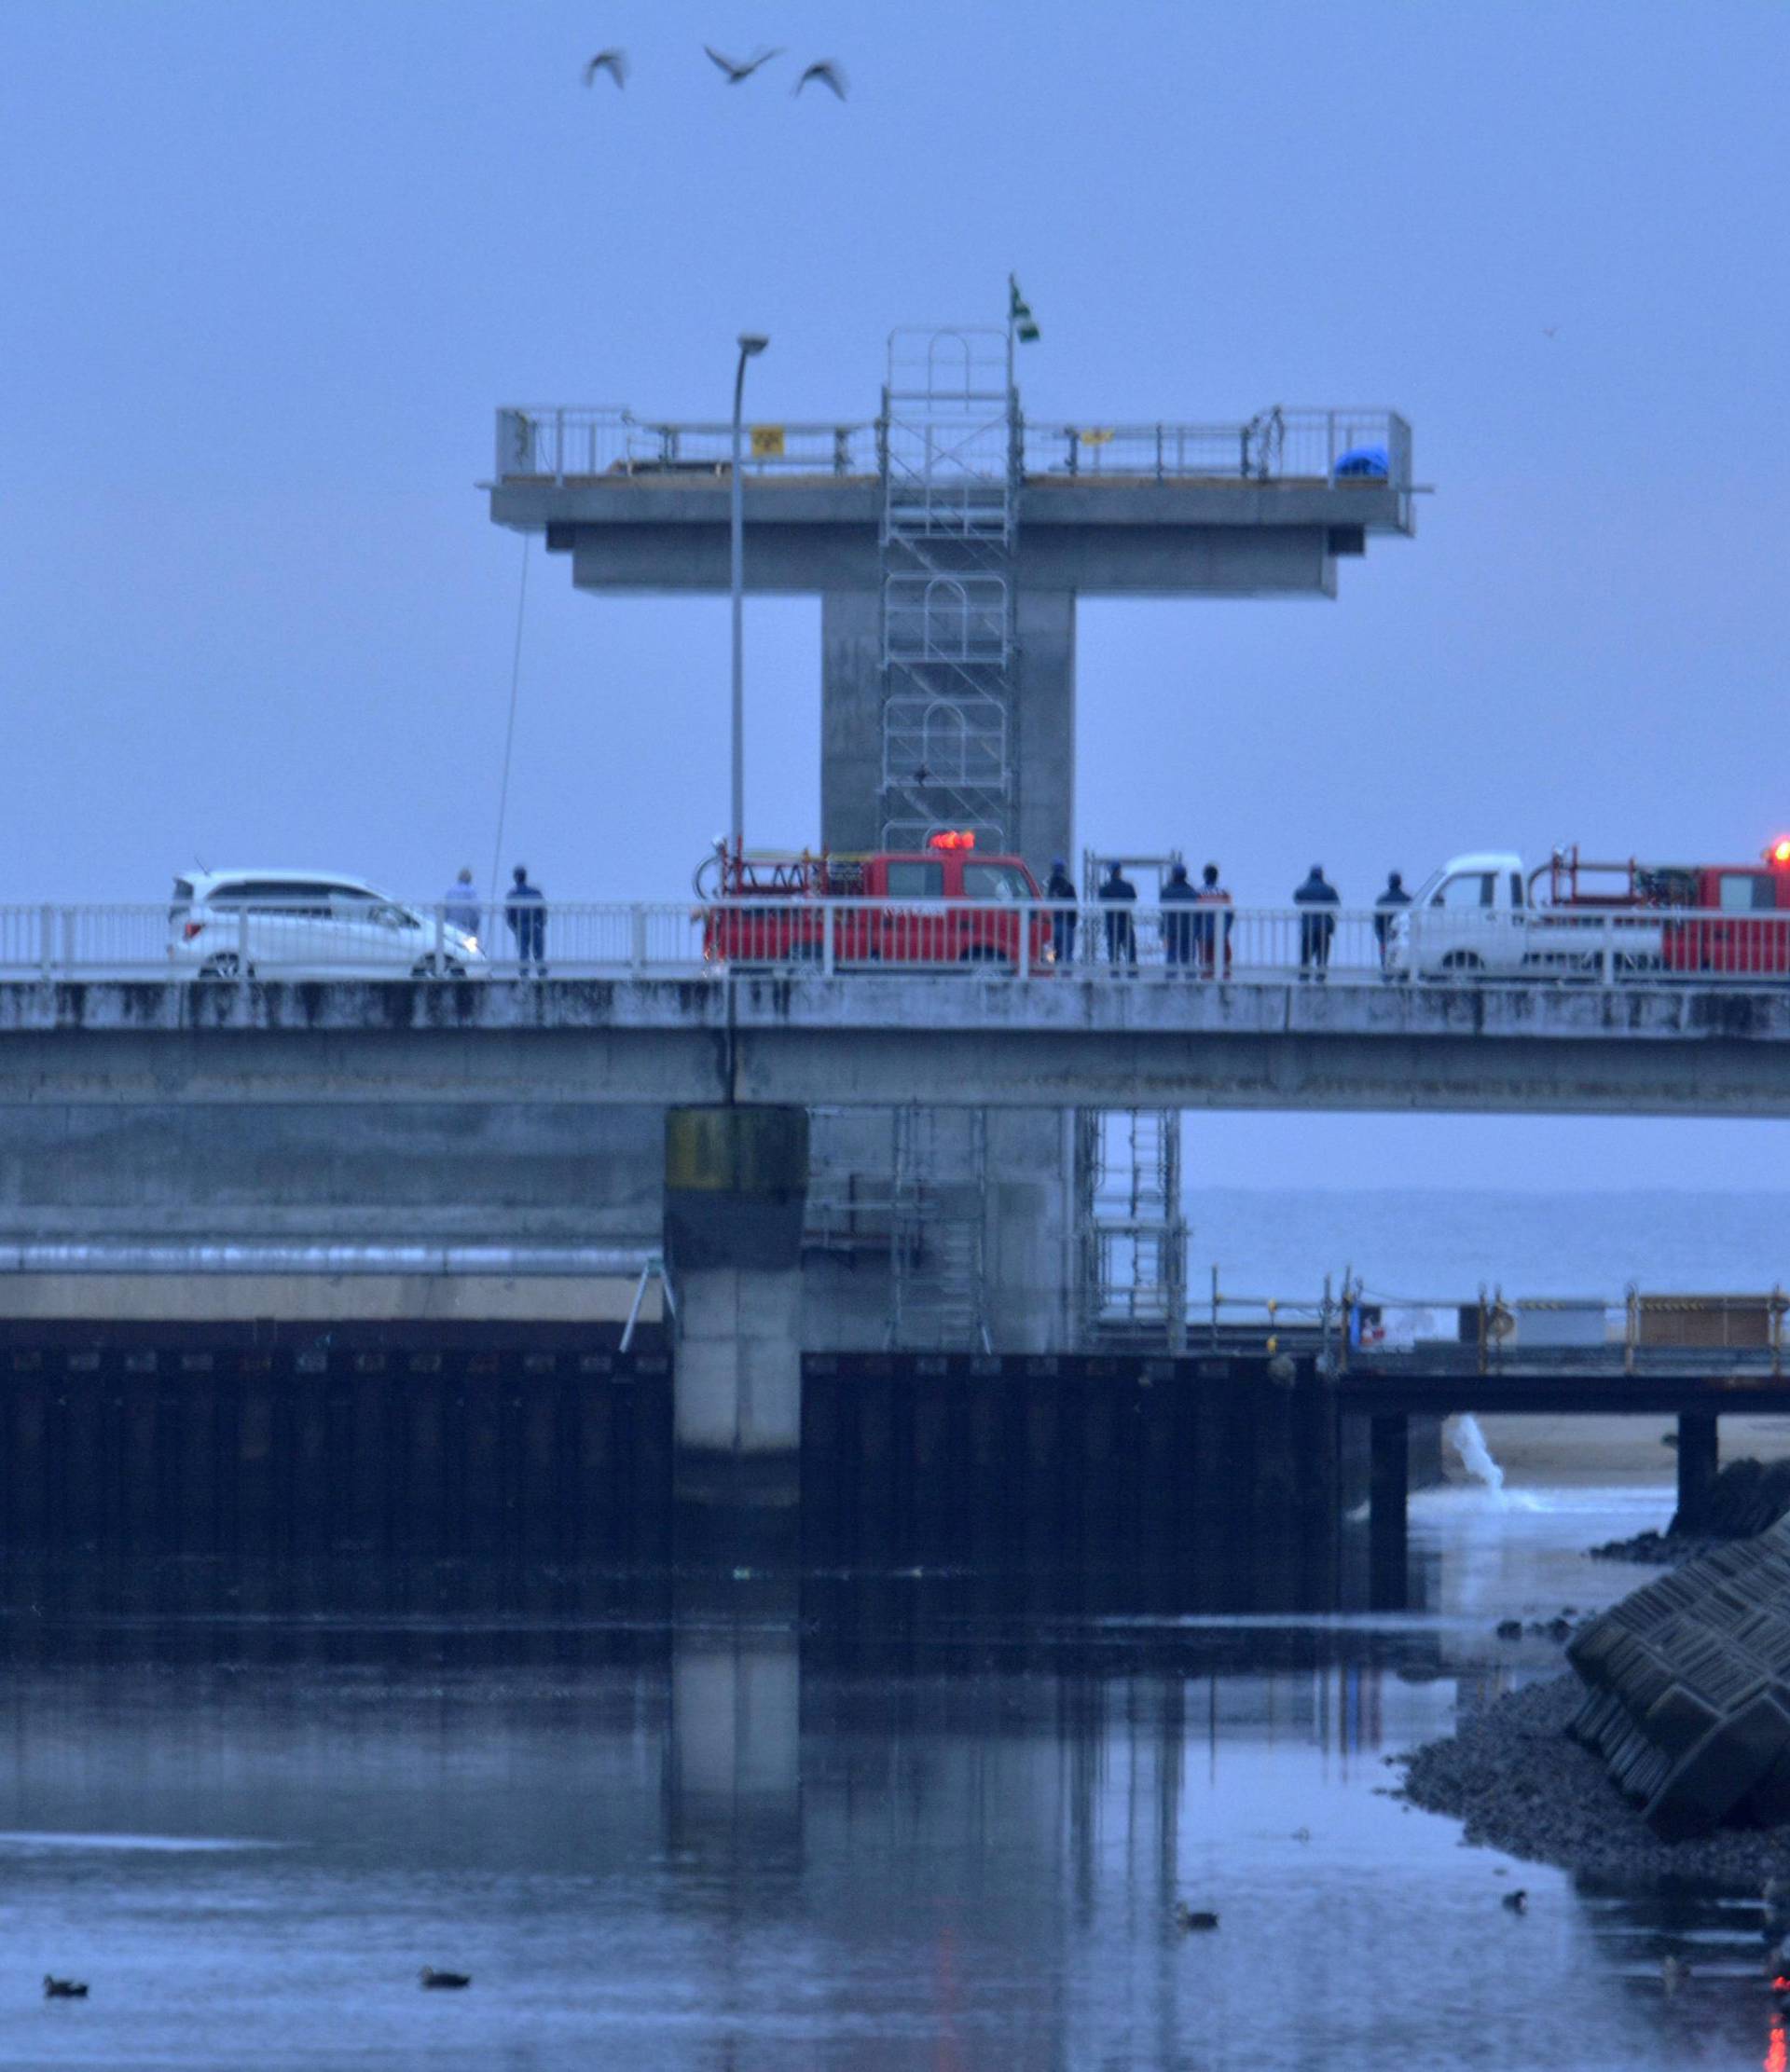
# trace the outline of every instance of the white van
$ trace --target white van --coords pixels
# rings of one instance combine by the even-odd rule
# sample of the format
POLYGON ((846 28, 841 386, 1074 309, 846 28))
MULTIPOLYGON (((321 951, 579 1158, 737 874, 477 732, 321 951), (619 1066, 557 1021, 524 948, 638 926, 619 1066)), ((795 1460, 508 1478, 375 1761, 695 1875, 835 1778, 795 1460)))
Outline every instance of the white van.
POLYGON ((196 872, 175 878, 170 912, 169 955, 177 976, 222 979, 256 976, 280 979, 460 978, 486 975, 488 961, 475 937, 446 925, 435 913, 406 905, 361 880, 326 872, 243 869, 196 872))

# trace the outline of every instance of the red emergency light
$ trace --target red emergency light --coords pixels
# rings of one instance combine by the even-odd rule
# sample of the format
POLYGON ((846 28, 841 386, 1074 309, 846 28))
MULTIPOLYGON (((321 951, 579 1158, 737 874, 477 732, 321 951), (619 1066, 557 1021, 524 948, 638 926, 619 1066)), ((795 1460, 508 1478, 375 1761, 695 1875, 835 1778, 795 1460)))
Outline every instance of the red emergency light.
POLYGON ((1768 863, 1780 866, 1790 866, 1790 837, 1781 837, 1769 845, 1764 853, 1764 858, 1768 863))
POLYGON ((967 851, 975 848, 976 837, 972 830, 942 830, 931 835, 929 840, 929 846, 933 849, 944 851, 967 851))

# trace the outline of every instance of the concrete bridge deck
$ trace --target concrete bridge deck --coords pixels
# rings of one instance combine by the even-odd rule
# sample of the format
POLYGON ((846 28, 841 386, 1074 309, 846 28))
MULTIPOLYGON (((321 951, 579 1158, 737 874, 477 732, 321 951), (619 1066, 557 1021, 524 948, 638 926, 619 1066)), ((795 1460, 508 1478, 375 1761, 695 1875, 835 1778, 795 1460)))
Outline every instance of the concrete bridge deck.
POLYGON ((1607 989, 1560 984, 1125 983, 919 973, 442 982, 63 982, 0 985, 0 1104, 589 1105, 641 1107, 717 1103, 804 1106, 1149 1107, 1790 1116, 1790 991, 1776 985, 1630 984, 1607 989))

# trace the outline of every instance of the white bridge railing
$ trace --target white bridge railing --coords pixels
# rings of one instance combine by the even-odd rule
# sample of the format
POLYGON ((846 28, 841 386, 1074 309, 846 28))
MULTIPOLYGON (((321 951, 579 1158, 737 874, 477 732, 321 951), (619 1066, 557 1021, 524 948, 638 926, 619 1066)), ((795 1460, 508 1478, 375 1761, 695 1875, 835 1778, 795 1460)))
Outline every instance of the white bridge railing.
MULTIPOLYGON (((1274 406, 1242 423, 1019 424, 1020 471, 1030 479, 1312 485, 1328 483, 1409 491, 1411 487, 1411 429, 1400 415, 1388 409, 1274 406)), ((499 481, 567 481, 609 477, 654 479, 724 475, 732 470, 732 433, 729 422, 656 422, 615 406, 504 407, 497 412, 495 467, 499 481)), ((742 471, 759 479, 878 474, 884 429, 878 422, 791 422, 750 426, 742 453, 742 471)))
POLYGON ((1394 918, 1368 910, 989 902, 810 899, 771 896, 709 902, 550 903, 540 915, 540 940, 511 930, 503 908, 481 913, 477 946, 470 949, 439 905, 388 906, 380 922, 267 907, 175 909, 158 904, 0 906, 0 981, 17 983, 112 980, 436 980, 654 976, 693 978, 776 973, 849 975, 948 972, 997 982, 1108 984, 1390 985, 1402 983, 1756 986, 1790 984, 1790 913, 1650 910, 1589 911, 1537 917, 1406 908, 1394 918))

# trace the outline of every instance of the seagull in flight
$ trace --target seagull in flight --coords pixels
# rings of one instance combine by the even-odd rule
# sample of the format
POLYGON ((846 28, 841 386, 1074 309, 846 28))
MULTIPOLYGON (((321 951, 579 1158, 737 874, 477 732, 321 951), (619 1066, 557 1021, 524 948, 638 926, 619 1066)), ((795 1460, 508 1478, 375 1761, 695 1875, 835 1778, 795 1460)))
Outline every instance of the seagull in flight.
POLYGON ((1559 326, 1543 326, 1544 336, 1549 339, 1554 338, 1557 335, 1559 326))
POLYGON ((748 78, 765 62, 782 54, 781 48, 762 50, 748 62, 742 62, 729 59, 709 46, 704 45, 705 53, 725 74, 728 85, 736 85, 748 78))
POLYGON ((798 95, 811 80, 828 86, 843 103, 847 97, 847 83, 843 73, 833 60, 813 62, 801 75, 793 90, 798 95))
POLYGON ((618 48, 601 50, 589 60, 584 70, 584 82, 587 89, 594 85, 599 74, 606 72, 610 74, 618 89, 625 87, 627 69, 626 51, 618 48))

